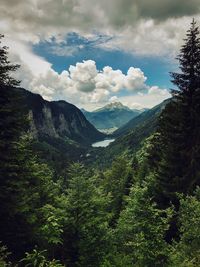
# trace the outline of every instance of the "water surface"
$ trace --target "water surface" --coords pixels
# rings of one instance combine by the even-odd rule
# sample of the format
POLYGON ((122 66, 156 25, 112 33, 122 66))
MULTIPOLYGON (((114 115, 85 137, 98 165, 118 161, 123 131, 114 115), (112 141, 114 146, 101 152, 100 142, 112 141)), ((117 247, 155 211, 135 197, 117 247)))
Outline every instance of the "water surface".
POLYGON ((116 140, 114 139, 105 139, 105 140, 93 143, 92 146, 93 147, 106 147, 112 142, 116 140))

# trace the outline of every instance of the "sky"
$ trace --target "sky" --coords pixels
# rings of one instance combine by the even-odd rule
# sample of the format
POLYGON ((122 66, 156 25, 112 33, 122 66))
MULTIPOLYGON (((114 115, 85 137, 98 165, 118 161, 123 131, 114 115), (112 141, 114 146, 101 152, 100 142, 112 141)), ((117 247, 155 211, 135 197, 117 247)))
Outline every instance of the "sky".
POLYGON ((87 110, 93 110, 103 106, 108 103, 118 101, 132 108, 150 108, 170 97, 170 89, 174 88, 170 77, 169 72, 178 71, 178 63, 176 57, 182 44, 193 17, 199 25, 200 5, 200 0, 108 0, 1 0, 0 11, 0 33, 6 35, 1 44, 8 46, 10 60, 21 65, 20 69, 13 75, 22 81, 21 86, 35 93, 40 93, 46 100, 65 100, 87 110))

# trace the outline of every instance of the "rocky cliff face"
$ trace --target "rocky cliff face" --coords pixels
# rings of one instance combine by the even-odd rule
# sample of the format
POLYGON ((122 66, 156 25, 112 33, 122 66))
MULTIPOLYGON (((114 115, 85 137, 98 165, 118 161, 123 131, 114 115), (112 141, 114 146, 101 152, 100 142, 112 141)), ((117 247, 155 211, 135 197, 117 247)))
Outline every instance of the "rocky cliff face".
POLYGON ((75 106, 64 101, 54 101, 50 102, 43 99, 40 95, 34 94, 26 90, 19 88, 22 95, 24 103, 28 111, 29 116, 30 126, 29 130, 33 137, 38 138, 43 138, 41 137, 50 138, 61 138, 65 140, 77 142, 83 144, 90 144, 96 141, 103 139, 104 135, 101 133, 89 122, 87 120, 81 111, 75 106))

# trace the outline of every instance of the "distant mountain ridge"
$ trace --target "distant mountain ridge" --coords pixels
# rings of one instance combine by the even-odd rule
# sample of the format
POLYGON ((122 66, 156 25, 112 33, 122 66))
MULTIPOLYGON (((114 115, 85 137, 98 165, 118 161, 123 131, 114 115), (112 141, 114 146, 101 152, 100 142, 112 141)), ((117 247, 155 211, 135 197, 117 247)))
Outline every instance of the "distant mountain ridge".
POLYGON ((139 115, 142 111, 134 109, 133 110, 119 102, 115 102, 108 104, 103 107, 91 112, 87 111, 83 109, 82 110, 87 119, 98 129, 100 130, 111 129, 116 129, 120 127, 126 123, 131 119, 139 115))
POLYGON ((120 110, 127 110, 131 111, 132 110, 128 107, 124 105, 120 102, 114 102, 110 103, 106 105, 105 106, 98 109, 92 112, 97 112, 104 111, 108 110, 109 111, 122 109, 120 110))

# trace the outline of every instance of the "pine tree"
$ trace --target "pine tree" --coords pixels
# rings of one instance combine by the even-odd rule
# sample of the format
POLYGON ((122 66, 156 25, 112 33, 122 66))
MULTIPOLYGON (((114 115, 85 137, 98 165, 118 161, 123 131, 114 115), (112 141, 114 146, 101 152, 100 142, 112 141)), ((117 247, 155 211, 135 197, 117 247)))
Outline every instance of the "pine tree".
POLYGON ((159 127, 161 152, 160 155, 160 161, 158 165, 157 193, 157 200, 165 206, 170 204, 171 201, 178 207, 178 201, 175 192, 183 192, 185 193, 193 190, 195 185, 200 183, 200 167, 199 162, 200 156, 199 152, 200 146, 199 140, 200 132, 199 108, 200 92, 200 47, 199 30, 194 19, 187 33, 186 39, 184 39, 185 43, 182 47, 179 55, 177 58, 180 64, 181 73, 171 73, 172 81, 177 87, 177 89, 173 91, 173 98, 162 113, 160 117, 159 127))
MULTIPOLYGON (((9 60, 8 59, 8 47, 4 46, 0 46, 0 86, 4 85, 5 86, 16 86, 20 84, 20 81, 16 80, 16 79, 11 77, 10 74, 10 72, 13 72, 17 70, 20 66, 21 65, 15 64, 11 64, 9 60)), ((0 45, 1 43, 1 39, 5 36, 1 34, 0 34, 0 45)))
POLYGON ((184 196, 183 194, 179 195, 180 201, 180 208, 178 214, 178 225, 180 233, 180 239, 176 242, 173 243, 171 254, 171 262, 170 266, 185 267, 189 267, 191 266, 196 267, 200 266, 200 189, 198 186, 197 188, 192 196, 184 196))
POLYGON ((32 246, 34 229, 37 227, 34 223, 36 215, 34 210, 38 205, 42 197, 47 196, 44 192, 40 193, 40 188, 44 188, 42 179, 45 171, 46 180, 49 176, 47 169, 42 165, 38 165, 29 148, 29 140, 23 136, 28 124, 26 110, 23 105, 23 102, 15 85, 19 85, 19 82, 10 76, 10 72, 17 70, 19 66, 11 64, 8 59, 7 47, 0 47, 0 152, 0 219, 0 240, 13 252, 12 254, 14 258, 23 254, 25 250, 32 246))
POLYGON ((119 215, 123 207, 123 202, 124 195, 128 194, 131 186, 132 181, 132 177, 133 175, 130 167, 127 161, 121 157, 118 157, 118 158, 114 160, 112 164, 112 168, 104 173, 105 177, 104 182, 104 187, 107 194, 108 192, 111 196, 110 210, 112 211, 112 215, 113 215, 112 219, 110 223, 114 226, 119 217, 119 215))
POLYGON ((153 203, 151 196, 151 192, 149 192, 150 185, 143 187, 136 185, 135 184, 131 191, 130 195, 127 199, 127 204, 126 208, 122 212, 117 226, 116 233, 116 240, 118 251, 123 256, 129 256, 132 260, 132 266, 136 266, 140 267, 147 266, 167 266, 168 250, 168 246, 164 239, 165 233, 169 226, 169 221, 172 215, 172 209, 160 210, 154 201, 153 203))
POLYGON ((67 190, 66 220, 66 224, 64 232, 64 245, 65 255, 68 259, 67 265, 72 266, 76 266, 89 267, 98 266, 107 250, 108 250, 108 228, 109 214, 107 211, 107 206, 109 203, 109 198, 103 193, 101 188, 96 186, 92 176, 91 178, 88 171, 86 171, 82 165, 75 163, 71 168, 69 172, 70 174, 69 188, 67 190))
POLYGON ((186 158, 187 162, 187 169, 183 177, 184 181, 188 181, 190 179, 191 183, 187 183, 188 187, 199 179, 199 158, 198 151, 196 154, 197 145, 200 145, 199 140, 199 126, 198 128, 200 122, 198 114, 199 114, 200 86, 200 44, 199 29, 196 25, 196 23, 193 18, 190 30, 189 30, 180 54, 178 57, 180 64, 181 74, 176 73, 172 73, 173 82, 179 89, 181 93, 175 94, 175 95, 180 106, 183 121, 181 126, 185 136, 184 141, 185 144, 184 149, 184 154, 186 158))
MULTIPOLYGON (((0 157, 0 213, 1 220, 0 223, 0 239, 6 243, 11 237, 9 237, 9 227, 14 228, 14 221, 10 216, 13 211, 13 215, 16 204, 15 201, 15 193, 22 184, 19 178, 19 175, 21 172, 20 168, 22 163, 23 153, 18 142, 23 131, 24 131, 26 120, 24 111, 21 107, 21 102, 20 102, 18 94, 12 86, 20 83, 11 77, 10 76, 10 72, 14 71, 20 66, 16 65, 12 65, 8 60, 8 56, 7 47, 2 46, 4 47, 0 47, 0 152, 1 150, 0 157), (18 182, 18 186, 16 188, 16 182, 18 182)), ((0 35, 0 39, 2 39, 4 35, 0 35)))

